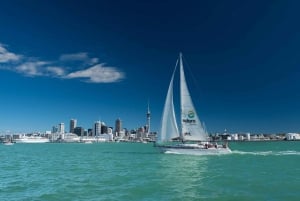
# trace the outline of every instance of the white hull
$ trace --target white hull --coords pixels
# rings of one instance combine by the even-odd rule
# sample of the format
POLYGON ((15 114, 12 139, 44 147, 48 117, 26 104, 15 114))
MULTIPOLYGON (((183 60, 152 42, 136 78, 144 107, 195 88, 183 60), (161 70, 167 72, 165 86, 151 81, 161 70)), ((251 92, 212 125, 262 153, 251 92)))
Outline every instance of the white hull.
POLYGON ((9 146, 14 144, 15 143, 9 142, 5 142, 2 144, 9 146))
POLYGON ((191 144, 186 145, 182 144, 177 144, 179 145, 169 145, 171 146, 163 145, 159 145, 157 146, 163 154, 164 153, 177 154, 196 155, 214 155, 227 154, 231 153, 231 150, 227 147, 217 147, 206 148, 201 145, 191 144))
POLYGON ((46 143, 50 142, 50 140, 46 138, 22 138, 18 139, 15 139, 15 142, 18 143, 46 143))

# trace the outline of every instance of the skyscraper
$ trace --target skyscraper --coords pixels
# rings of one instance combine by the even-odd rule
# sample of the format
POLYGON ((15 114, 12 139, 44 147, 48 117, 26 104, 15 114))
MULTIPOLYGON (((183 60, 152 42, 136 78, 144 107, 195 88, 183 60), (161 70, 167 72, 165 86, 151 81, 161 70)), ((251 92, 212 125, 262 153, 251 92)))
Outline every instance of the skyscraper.
POLYGON ((115 132, 116 136, 118 136, 122 129, 122 120, 121 122, 120 118, 118 118, 115 123, 115 132))
POLYGON ((77 126, 77 120, 75 119, 71 119, 70 122, 70 133, 74 133, 75 126, 76 128, 77 126))
POLYGON ((108 128, 103 121, 102 123, 101 121, 101 134, 107 134, 108 132, 108 128))
POLYGON ((101 122, 100 121, 96 121, 94 125, 94 136, 99 136, 101 133, 101 122))
POLYGON ((64 134, 65 132, 65 127, 64 123, 59 123, 58 130, 58 131, 60 134, 64 134))
POLYGON ((77 134, 77 135, 82 137, 84 135, 84 131, 83 127, 75 127, 74 129, 74 133, 77 134))

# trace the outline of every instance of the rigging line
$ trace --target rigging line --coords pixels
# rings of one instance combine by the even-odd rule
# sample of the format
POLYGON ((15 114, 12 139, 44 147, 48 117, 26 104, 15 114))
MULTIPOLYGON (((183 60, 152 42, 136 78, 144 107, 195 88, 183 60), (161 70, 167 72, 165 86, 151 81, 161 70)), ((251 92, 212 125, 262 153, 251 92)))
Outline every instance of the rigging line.
MULTIPOLYGON (((187 74, 192 80, 193 86, 195 86, 196 91, 199 91, 199 93, 194 93, 194 94, 193 98, 194 97, 192 101, 194 105, 194 107, 201 105, 201 97, 199 95, 202 91, 199 86, 199 83, 196 78, 192 71, 190 66, 189 64, 183 55, 182 56, 183 62, 187 65, 185 65, 187 68, 187 72, 188 70, 187 74)), ((199 117, 199 113, 200 109, 196 109, 197 111, 197 113, 199 120, 201 123, 202 124, 201 118, 199 117)), ((187 86, 190 87, 192 86, 187 86)), ((202 128, 202 125, 201 126, 202 128)))
MULTIPOLYGON (((193 70, 192 72, 191 67, 183 55, 182 56, 183 60, 186 65, 184 66, 187 66, 188 74, 188 76, 192 78, 193 86, 197 87, 196 88, 196 92, 197 91, 201 92, 202 91, 200 87, 199 88, 199 84, 194 74, 193 75, 193 70)), ((197 102, 199 103, 199 100, 201 100, 200 96, 199 98, 199 93, 195 93, 197 102)))
POLYGON ((177 58, 176 62, 173 73, 174 75, 177 68, 179 60, 179 58, 177 58))

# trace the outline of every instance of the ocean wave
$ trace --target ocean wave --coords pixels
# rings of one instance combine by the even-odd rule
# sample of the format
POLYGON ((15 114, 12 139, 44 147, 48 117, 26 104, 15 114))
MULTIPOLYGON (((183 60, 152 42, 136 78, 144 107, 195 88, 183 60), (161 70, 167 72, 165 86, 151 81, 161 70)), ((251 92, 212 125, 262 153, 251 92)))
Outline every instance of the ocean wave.
POLYGON ((300 155, 300 152, 298 151, 291 150, 283 151, 258 151, 253 152, 241 151, 236 150, 231 152, 234 154, 247 155, 259 155, 263 156, 272 155, 276 156, 285 155, 300 155))

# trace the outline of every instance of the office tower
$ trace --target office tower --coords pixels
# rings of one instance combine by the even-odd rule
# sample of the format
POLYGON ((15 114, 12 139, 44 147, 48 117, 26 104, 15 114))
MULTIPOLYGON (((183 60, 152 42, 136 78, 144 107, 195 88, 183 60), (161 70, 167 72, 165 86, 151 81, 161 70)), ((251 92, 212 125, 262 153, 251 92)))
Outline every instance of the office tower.
POLYGON ((60 123, 58 127, 58 131, 60 134, 64 134, 65 132, 65 127, 64 123, 60 123))
POLYGON ((87 131, 87 136, 92 136, 93 134, 93 129, 89 128, 87 131))
POLYGON ((74 129, 77 127, 77 120, 75 119, 71 119, 70 122, 70 133, 74 133, 74 129))
POLYGON ((82 127, 75 127, 74 129, 74 133, 77 134, 77 135, 82 137, 83 135, 84 137, 84 128, 82 127))
POLYGON ((99 136, 101 133, 101 122, 100 121, 96 121, 94 125, 94 136, 99 136))
POLYGON ((101 134, 107 134, 108 132, 108 128, 103 121, 102 123, 101 121, 101 134))
POLYGON ((115 123, 115 132, 116 136, 118 136, 122 129, 122 120, 121 122, 120 118, 118 118, 115 123))

